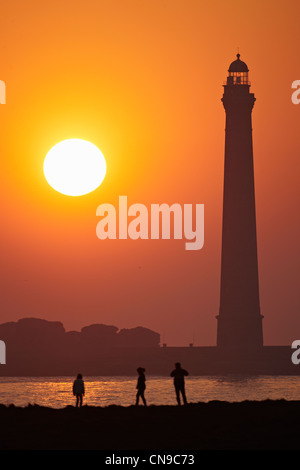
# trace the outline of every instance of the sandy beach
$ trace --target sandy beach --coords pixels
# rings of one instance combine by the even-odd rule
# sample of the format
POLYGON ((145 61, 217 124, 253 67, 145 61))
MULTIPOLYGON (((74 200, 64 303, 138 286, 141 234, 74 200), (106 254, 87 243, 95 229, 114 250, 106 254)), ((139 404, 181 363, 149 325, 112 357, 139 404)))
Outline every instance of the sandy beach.
POLYGON ((61 409, 54 409, 35 405, 22 408, 0 405, 0 449, 63 450, 135 450, 174 449, 189 450, 260 449, 269 450, 276 449, 293 450, 300 449, 299 435, 300 431, 300 401, 267 400, 265 401, 248 401, 232 403, 216 401, 192 404, 180 407, 174 406, 125 407, 117 406, 99 407, 83 406, 80 410, 71 406, 61 409))

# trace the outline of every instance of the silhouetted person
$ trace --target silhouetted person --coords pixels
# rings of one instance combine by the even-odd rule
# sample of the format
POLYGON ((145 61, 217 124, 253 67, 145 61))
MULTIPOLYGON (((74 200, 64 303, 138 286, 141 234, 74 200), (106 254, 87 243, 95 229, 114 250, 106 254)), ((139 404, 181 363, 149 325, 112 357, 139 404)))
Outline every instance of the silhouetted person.
POLYGON ((171 377, 174 377, 174 384, 178 405, 181 405, 180 398, 180 393, 181 393, 183 400, 184 404, 187 404, 187 401, 185 393, 185 381, 184 377, 188 375, 187 371, 181 368, 181 365, 178 361, 175 365, 175 369, 170 373, 171 377))
POLYGON ((144 393, 146 386, 145 382, 146 380, 144 372, 145 372, 145 369, 141 367, 140 366, 137 370, 138 374, 139 374, 136 389, 137 387, 136 402, 136 406, 138 406, 139 402, 139 398, 141 397, 145 406, 147 406, 146 400, 144 396, 144 393))
POLYGON ((73 395, 76 396, 76 407, 78 407, 78 405, 82 406, 83 396, 85 393, 84 381, 82 379, 82 375, 80 374, 78 374, 76 379, 73 384, 73 395))

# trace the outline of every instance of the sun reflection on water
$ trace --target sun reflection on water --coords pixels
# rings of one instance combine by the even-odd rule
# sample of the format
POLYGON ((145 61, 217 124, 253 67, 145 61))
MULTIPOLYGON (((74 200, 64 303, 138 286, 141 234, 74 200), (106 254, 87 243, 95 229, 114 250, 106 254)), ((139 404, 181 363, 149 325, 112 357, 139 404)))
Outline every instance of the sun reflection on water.
MULTIPOLYGON (((300 377, 294 376, 222 377, 187 377, 186 382, 186 387, 188 402, 207 402, 213 400, 233 401, 275 399, 300 400, 300 377)), ((22 378, 0 377, 0 403, 8 405, 12 403, 17 406, 25 406, 29 404, 35 404, 59 408, 74 404, 74 398, 72 392, 73 377, 26 377, 22 378)), ((86 392, 83 403, 92 406, 101 406, 116 405, 129 406, 134 404, 136 391, 136 377, 84 377, 86 392)), ((146 396, 148 404, 165 405, 176 405, 172 379, 165 377, 147 376, 146 396)))

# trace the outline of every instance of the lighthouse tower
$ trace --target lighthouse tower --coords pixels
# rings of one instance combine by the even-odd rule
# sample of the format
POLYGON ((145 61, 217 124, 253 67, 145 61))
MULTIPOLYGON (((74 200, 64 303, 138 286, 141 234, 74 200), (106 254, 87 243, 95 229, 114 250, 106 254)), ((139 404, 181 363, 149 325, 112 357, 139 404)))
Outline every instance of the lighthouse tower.
POLYGON ((240 60, 240 53, 237 58, 229 67, 227 81, 224 85, 224 92, 222 100, 226 114, 223 210, 222 245, 220 309, 217 318, 218 322, 217 335, 217 346, 223 350, 257 350, 263 346, 262 319, 260 312, 257 249, 255 202, 252 133, 252 111, 255 101, 254 93, 250 93, 250 83, 248 79, 248 68, 245 62, 240 60))

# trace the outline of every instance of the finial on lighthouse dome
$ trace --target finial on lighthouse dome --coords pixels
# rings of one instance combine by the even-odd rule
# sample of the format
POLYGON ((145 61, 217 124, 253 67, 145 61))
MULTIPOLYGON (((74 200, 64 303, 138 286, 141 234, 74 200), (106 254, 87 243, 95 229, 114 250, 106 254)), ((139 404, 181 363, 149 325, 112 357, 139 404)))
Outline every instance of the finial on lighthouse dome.
POLYGON ((249 70, 247 64, 241 60, 240 59, 240 55, 241 54, 237 53, 237 59, 231 63, 229 68, 228 71, 229 72, 249 72, 249 70))

